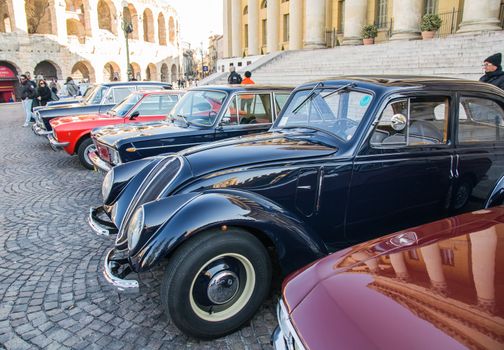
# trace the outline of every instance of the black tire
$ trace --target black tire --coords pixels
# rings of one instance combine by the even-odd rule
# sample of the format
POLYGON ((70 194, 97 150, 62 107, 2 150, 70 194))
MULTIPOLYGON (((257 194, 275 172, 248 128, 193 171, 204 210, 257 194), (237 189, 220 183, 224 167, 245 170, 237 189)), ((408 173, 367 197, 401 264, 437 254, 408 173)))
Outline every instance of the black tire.
POLYGON ((456 187, 453 193, 452 202, 452 209, 456 211, 460 210, 464 208, 468 202, 472 192, 473 186, 472 181, 466 178, 461 180, 459 184, 456 187))
POLYGON ((79 146, 77 152, 81 165, 90 170, 94 170, 94 166, 88 156, 89 151, 94 149, 94 145, 92 139, 88 137, 82 141, 79 146))
POLYGON ((217 231, 209 231, 201 233, 181 246, 170 259, 165 271, 161 286, 161 301, 164 309, 177 327, 185 333, 196 338, 209 339, 220 337, 235 331, 251 318, 266 298, 270 289, 271 279, 271 262, 267 251, 260 241, 248 232, 238 229, 231 229, 225 232, 217 231), (234 275, 239 278, 218 279, 217 277, 236 272, 241 263, 242 270, 234 275), (210 295, 220 297, 219 304, 213 304, 210 295), (201 283, 203 279, 213 280, 218 283, 201 283), (212 305, 201 306, 198 301, 208 302, 212 305), (211 278, 201 271, 212 272, 211 278), (229 283, 230 279, 239 283, 229 283), (218 291, 213 295, 210 290, 218 291))

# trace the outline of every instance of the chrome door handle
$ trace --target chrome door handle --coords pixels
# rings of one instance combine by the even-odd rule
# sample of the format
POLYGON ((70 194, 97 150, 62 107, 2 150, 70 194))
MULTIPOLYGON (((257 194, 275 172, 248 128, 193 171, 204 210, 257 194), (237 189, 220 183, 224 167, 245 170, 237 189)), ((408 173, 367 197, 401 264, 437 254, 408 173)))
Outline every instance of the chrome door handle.
POLYGON ((459 171, 459 163, 460 157, 457 153, 456 157, 455 174, 455 178, 458 178, 460 176, 459 171))
POLYGON ((311 186, 309 185, 305 185, 307 186, 297 186, 298 189, 311 190, 311 186))
POLYGON ((453 165, 453 155, 451 155, 450 158, 450 164, 449 179, 453 179, 454 178, 453 165))

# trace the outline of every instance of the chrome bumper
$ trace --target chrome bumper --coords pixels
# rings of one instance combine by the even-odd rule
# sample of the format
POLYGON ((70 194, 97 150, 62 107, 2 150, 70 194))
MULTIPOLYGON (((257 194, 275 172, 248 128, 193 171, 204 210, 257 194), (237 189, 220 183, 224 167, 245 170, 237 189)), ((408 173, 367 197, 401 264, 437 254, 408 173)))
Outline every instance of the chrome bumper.
POLYGON ((277 326, 274 331, 271 337, 271 341, 270 342, 274 349, 277 350, 288 350, 288 348, 286 345, 284 335, 282 331, 279 326, 277 326))
POLYGON ((51 131, 48 135, 47 133, 47 137, 50 143, 51 148, 55 151, 57 151, 69 145, 69 142, 58 142, 54 137, 52 134, 52 132, 51 131))
POLYGON ((95 167, 96 170, 101 170, 99 171, 107 172, 112 169, 112 166, 108 163, 104 161, 100 158, 96 152, 92 152, 88 154, 89 158, 95 167))
MULTIPOLYGON (((139 282, 136 280, 124 279, 117 275, 120 266, 122 261, 114 260, 113 256, 114 252, 114 249, 111 249, 107 254, 104 261, 104 268, 103 273, 105 278, 112 286, 116 288, 118 292, 123 293, 139 293, 139 282)), ((129 269, 129 267, 126 268, 129 269)))
POLYGON ((88 222, 90 226, 97 235, 107 236, 117 234, 118 230, 112 222, 104 220, 99 217, 99 214, 104 212, 103 206, 95 208, 91 207, 89 211, 88 222))
POLYGON ((38 136, 43 136, 48 135, 52 133, 52 131, 48 131, 42 128, 35 123, 32 125, 32 129, 34 133, 38 136))

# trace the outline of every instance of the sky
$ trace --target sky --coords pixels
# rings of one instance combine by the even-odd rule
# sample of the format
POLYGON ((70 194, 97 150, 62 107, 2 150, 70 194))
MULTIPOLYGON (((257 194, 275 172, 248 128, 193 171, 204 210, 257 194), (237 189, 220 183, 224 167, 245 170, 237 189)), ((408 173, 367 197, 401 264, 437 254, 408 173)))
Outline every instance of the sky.
POLYGON ((191 48, 200 47, 202 41, 204 50, 208 48, 208 37, 213 34, 223 34, 223 0, 165 0, 167 3, 175 8, 180 18, 180 32, 181 40, 191 43, 191 48))

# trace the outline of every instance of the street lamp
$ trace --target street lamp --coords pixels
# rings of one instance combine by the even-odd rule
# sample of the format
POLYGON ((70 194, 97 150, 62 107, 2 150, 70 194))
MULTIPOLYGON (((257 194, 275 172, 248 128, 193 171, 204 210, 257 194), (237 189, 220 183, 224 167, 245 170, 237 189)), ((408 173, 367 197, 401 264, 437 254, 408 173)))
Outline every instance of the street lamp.
POLYGON ((133 74, 130 63, 129 44, 129 34, 131 34, 134 30, 133 23, 132 25, 131 19, 131 15, 130 18, 126 18, 126 16, 124 16, 124 9, 128 6, 126 2, 122 2, 123 8, 123 13, 121 27, 124 33, 126 42, 126 52, 127 66, 127 70, 128 80, 131 80, 133 74))
POLYGON ((204 77, 204 73, 205 74, 203 69, 204 64, 203 59, 203 42, 200 42, 200 48, 199 52, 200 50, 201 60, 201 79, 205 78, 204 77))

